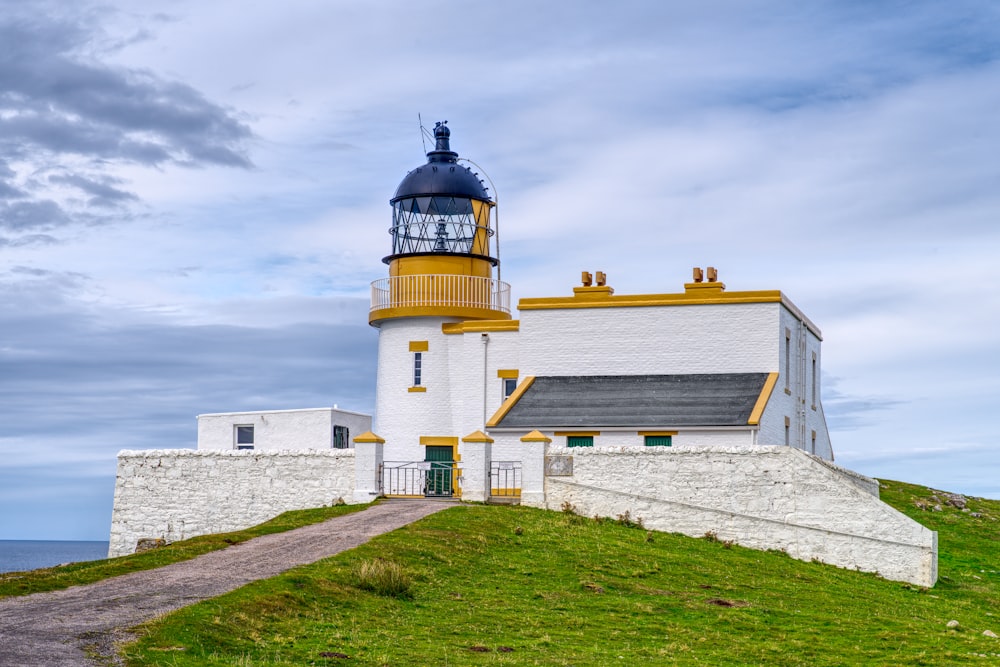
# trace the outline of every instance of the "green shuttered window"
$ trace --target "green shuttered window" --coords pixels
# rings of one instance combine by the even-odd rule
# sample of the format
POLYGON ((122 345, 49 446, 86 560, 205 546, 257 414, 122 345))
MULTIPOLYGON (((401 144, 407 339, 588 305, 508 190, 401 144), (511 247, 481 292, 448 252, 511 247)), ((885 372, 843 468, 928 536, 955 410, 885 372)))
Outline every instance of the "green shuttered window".
POLYGON ((594 443, 594 439, 593 436, 567 436, 567 447, 592 447, 594 443))
POLYGON ((672 436, 668 435, 661 436, 648 435, 644 436, 644 446, 672 446, 672 436))

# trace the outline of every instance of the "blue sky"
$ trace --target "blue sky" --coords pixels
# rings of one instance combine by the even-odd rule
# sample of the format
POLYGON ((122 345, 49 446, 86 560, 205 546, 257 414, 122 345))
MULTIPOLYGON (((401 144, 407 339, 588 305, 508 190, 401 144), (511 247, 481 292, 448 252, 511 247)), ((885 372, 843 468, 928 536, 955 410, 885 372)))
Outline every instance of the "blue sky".
POLYGON ((694 266, 716 266, 729 289, 781 289, 823 329, 824 405, 838 462, 859 472, 1000 498, 1000 459, 991 424, 1000 407, 1000 261, 1000 8, 989 2, 795 2, 331 3, 297 0, 275 3, 155 1, 59 2, 4 0, 0 14, 0 417, 0 539, 105 539, 108 534, 117 450, 194 446, 198 412, 330 406, 372 411, 376 332, 367 326, 368 284, 385 275, 391 195, 406 172, 425 160, 417 121, 450 120, 454 148, 483 167, 499 191, 502 272, 517 297, 568 295, 581 270, 604 270, 618 293, 678 291, 694 266))

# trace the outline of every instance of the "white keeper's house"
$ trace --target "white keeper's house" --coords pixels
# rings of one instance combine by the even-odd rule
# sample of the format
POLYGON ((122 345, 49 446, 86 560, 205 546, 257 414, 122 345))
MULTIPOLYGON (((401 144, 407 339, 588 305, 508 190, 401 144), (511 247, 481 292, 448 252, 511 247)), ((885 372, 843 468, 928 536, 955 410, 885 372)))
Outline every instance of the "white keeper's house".
POLYGON ((521 437, 534 430, 568 447, 707 445, 749 447, 764 445, 790 446, 832 461, 833 454, 820 398, 820 330, 780 291, 728 291, 714 268, 694 269, 692 279, 677 292, 617 295, 602 272, 585 272, 570 296, 522 299, 512 319, 509 285, 500 280, 495 205, 479 177, 460 163, 449 145, 449 129, 442 123, 435 128, 436 145, 426 164, 409 172, 392 197, 391 253, 384 258, 390 276, 373 283, 370 323, 379 329, 376 430, 386 441, 386 456, 401 460, 434 459, 444 455, 439 448, 448 447, 456 454, 460 438, 479 430, 494 438, 493 454, 516 461, 521 437))
POLYGON ((379 496, 453 496, 472 501, 504 500, 552 510, 570 506, 587 515, 639 517, 650 529, 723 539, 929 586, 937 579, 937 535, 878 500, 878 482, 836 465, 821 401, 821 332, 780 290, 728 291, 714 267, 694 268, 689 282, 640 294, 616 294, 603 271, 583 271, 578 284, 559 296, 522 299, 513 310, 509 285, 501 280, 496 204, 484 183, 450 147, 450 128, 438 122, 427 161, 405 175, 392 198, 388 276, 372 283, 369 322, 379 333, 375 425, 367 415, 331 408, 199 415, 198 450, 123 451, 119 455, 110 554, 130 553, 139 538, 175 539, 250 526, 286 510, 342 502, 368 502, 379 496))

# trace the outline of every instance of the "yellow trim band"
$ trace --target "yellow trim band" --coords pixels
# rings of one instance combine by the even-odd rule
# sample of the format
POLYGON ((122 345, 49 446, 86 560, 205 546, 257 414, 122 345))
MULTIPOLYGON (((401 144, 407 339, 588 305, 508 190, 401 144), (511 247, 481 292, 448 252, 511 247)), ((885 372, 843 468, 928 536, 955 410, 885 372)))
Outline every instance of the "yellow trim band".
POLYGON ((762 414, 777 382, 779 374, 776 372, 770 372, 768 376, 748 419, 748 425, 759 425, 762 414))
POLYGON ((472 320, 478 319, 491 321, 510 318, 510 314, 502 310, 485 307, 443 306, 405 306, 381 308, 371 310, 369 314, 369 324, 375 326, 384 320, 405 317, 454 317, 472 320))
POLYGON ((497 377, 503 379, 516 379, 519 377, 519 373, 518 369, 498 369, 497 373, 497 377))
POLYGON ((519 320, 495 320, 468 321, 449 323, 442 323, 442 333, 449 335, 468 333, 519 331, 519 320))
POLYGON ((638 431, 636 435, 643 436, 663 437, 666 436, 674 436, 678 434, 678 431, 638 431))
POLYGON ((558 431, 554 432, 554 436, 580 436, 585 437, 589 436, 592 437, 601 435, 599 431, 558 431))
POLYGON ((407 391, 411 393, 423 393, 427 391, 427 388, 424 386, 410 386, 407 391))
POLYGON ((428 351, 428 341, 424 340, 425 341, 409 341, 409 352, 424 352, 428 351))
POLYGON ((498 409, 486 424, 487 427, 495 427, 520 399, 522 396, 534 382, 534 376, 527 376, 524 379, 498 409))
MULTIPOLYGON (((614 295, 609 294, 596 298, 590 294, 568 297, 521 298, 517 308, 522 311, 531 310, 589 308, 673 306, 766 303, 781 303, 809 328, 812 333, 822 340, 821 331, 779 290, 768 290, 733 292, 711 289, 699 289, 684 293, 662 294, 614 295)), ((709 282, 708 287, 716 287, 709 282)))
POLYGON ((459 442, 459 437, 441 436, 420 436, 419 440, 419 444, 423 446, 446 446, 457 447, 459 442))

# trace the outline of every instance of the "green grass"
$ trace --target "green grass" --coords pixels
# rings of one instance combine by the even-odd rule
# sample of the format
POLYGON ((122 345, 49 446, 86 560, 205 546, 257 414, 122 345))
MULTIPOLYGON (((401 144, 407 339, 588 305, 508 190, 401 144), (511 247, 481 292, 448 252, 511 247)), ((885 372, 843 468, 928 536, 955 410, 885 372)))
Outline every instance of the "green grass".
POLYGON ((342 554, 185 609, 141 627, 142 639, 123 650, 129 665, 656 665, 665 664, 762 665, 951 665, 1000 663, 1000 640, 983 636, 984 629, 1000 633, 1000 501, 969 500, 969 513, 943 504, 940 512, 919 509, 915 502, 934 504, 929 489, 888 481, 881 497, 940 534, 940 583, 929 590, 825 565, 792 560, 783 553, 754 551, 712 540, 649 532, 635 525, 523 508, 465 505, 451 508, 342 554), (394 562, 408 578, 407 596, 390 597, 366 590, 358 570, 364 562, 394 562), (957 631, 945 627, 952 618, 961 622, 957 631))
POLYGON ((258 536, 285 531, 363 509, 366 505, 339 506, 286 512, 265 523, 241 531, 203 536, 176 542, 160 548, 138 554, 108 559, 75 563, 25 572, 0 573, 0 598, 61 589, 76 585, 91 583, 114 576, 150 569, 193 558, 199 555, 224 548, 258 536))

